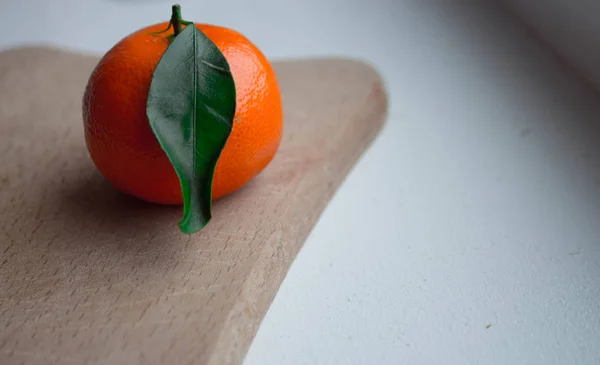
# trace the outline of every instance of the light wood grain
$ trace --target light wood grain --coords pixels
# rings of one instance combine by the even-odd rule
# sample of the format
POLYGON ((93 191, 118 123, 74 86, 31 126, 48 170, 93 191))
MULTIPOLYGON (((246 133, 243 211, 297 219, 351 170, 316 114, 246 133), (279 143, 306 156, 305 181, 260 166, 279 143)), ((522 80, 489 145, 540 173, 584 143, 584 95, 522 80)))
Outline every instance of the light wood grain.
POLYGON ((285 118, 284 137, 281 148, 271 165, 243 189, 214 203, 214 218, 206 229, 192 236, 182 235, 176 225, 181 216, 181 208, 149 205, 117 193, 96 170, 88 156, 82 133, 81 102, 84 85, 98 59, 48 48, 34 47, 0 51, 0 278, 0 364, 240 364, 287 270, 333 193, 382 126, 388 102, 382 81, 374 70, 361 62, 337 59, 318 59, 275 63, 283 94, 285 118))

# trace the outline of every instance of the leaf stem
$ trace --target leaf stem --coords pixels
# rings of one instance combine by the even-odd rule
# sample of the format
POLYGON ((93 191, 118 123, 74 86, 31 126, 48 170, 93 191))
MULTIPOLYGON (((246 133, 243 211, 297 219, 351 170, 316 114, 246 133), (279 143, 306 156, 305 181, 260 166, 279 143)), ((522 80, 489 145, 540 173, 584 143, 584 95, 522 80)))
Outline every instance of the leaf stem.
POLYGON ((170 24, 173 26, 174 30, 174 36, 177 36, 182 30, 182 25, 188 26, 187 25, 191 24, 191 22, 183 20, 181 16, 181 8, 179 4, 174 4, 172 7, 172 14, 170 24))

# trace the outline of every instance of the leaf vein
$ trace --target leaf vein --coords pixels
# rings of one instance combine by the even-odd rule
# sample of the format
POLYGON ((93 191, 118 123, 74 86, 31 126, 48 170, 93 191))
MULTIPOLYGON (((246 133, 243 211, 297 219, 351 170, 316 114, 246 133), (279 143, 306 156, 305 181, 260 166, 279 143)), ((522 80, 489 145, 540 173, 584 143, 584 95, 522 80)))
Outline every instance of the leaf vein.
MULTIPOLYGON (((196 165, 196 155, 195 151, 197 144, 196 128, 197 118, 196 112, 197 108, 198 100, 197 101, 198 70, 197 63, 193 61, 193 76, 194 80, 193 95, 193 104, 192 123, 191 130, 193 138, 193 146, 194 152, 192 155, 192 166, 195 167, 196 165)), ((193 56, 197 58, 198 52, 197 35, 196 31, 195 26, 193 26, 192 37, 193 56)))
POLYGON ((229 74, 230 72, 226 69, 218 66, 212 63, 202 59, 200 59, 200 62, 204 64, 210 68, 224 74, 229 74))
POLYGON ((195 58, 195 54, 192 54, 191 56, 182 61, 178 64, 172 69, 171 68, 170 74, 171 76, 175 75, 175 71, 176 71, 181 67, 187 64, 188 62, 189 61, 195 58))
POLYGON ((211 106, 207 104, 204 105, 204 106, 208 113, 209 113, 213 116, 218 119, 218 121, 223 123, 229 126, 230 124, 224 116, 214 108, 211 106))

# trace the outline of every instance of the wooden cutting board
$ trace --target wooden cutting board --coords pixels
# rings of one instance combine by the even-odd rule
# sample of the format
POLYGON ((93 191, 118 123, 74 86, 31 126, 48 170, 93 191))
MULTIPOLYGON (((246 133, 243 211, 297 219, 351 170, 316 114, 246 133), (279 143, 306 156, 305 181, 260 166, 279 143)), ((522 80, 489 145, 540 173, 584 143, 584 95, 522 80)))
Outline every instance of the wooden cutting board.
POLYGON ((150 205, 118 193, 100 176, 88 156, 82 132, 81 102, 86 80, 99 58, 45 47, 30 47, 0 51, 0 278, 0 364, 220 364, 241 364, 265 313, 302 244, 342 180, 380 130, 386 116, 387 96, 380 76, 369 66, 356 61, 340 59, 318 59, 274 62, 282 88, 285 118, 284 139, 272 164, 243 189, 214 203, 214 217, 206 229, 192 236, 182 235, 176 225, 181 216, 181 208, 150 205))

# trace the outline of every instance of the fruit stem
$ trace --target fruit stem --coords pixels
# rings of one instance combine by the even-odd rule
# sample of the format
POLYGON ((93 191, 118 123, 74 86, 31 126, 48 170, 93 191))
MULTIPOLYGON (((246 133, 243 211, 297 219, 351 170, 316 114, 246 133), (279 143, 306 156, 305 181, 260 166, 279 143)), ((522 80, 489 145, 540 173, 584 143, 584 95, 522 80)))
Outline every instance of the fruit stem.
POLYGON ((174 29, 174 36, 177 36, 182 30, 182 25, 188 25, 192 23, 182 19, 181 14, 181 8, 179 4, 174 4, 172 7, 172 13, 171 20, 170 22, 174 29))

